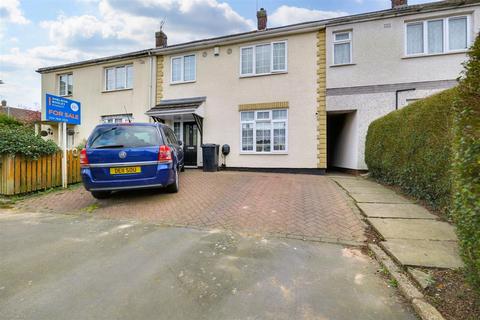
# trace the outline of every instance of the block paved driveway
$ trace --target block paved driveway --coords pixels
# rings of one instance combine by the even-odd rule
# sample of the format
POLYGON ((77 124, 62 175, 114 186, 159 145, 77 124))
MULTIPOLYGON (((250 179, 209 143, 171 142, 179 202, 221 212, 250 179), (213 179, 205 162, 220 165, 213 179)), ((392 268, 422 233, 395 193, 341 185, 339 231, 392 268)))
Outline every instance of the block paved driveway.
POLYGON ((364 226, 360 219, 351 209, 346 195, 335 182, 326 176, 241 172, 231 172, 205 173, 198 170, 188 170, 180 175, 180 193, 170 194, 157 190, 132 191, 115 193, 111 198, 104 200, 97 200, 81 187, 32 197, 18 203, 17 207, 20 211, 83 214, 90 214, 102 217, 139 220, 167 225, 175 225, 211 229, 224 229, 250 233, 274 234, 281 236, 315 238, 331 241, 364 241, 364 226))

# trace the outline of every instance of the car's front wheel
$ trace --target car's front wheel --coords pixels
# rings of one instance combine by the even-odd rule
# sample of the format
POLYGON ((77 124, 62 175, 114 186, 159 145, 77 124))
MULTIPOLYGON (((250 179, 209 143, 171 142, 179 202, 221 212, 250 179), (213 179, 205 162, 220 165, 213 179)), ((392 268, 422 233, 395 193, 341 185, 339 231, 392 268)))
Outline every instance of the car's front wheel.
POLYGON ((167 192, 172 193, 177 193, 179 190, 179 176, 178 169, 176 169, 175 172, 175 179, 174 183, 173 183, 166 188, 167 192))
POLYGON ((108 198, 111 194, 111 192, 109 191, 92 191, 91 193, 94 198, 99 199, 103 199, 108 198))

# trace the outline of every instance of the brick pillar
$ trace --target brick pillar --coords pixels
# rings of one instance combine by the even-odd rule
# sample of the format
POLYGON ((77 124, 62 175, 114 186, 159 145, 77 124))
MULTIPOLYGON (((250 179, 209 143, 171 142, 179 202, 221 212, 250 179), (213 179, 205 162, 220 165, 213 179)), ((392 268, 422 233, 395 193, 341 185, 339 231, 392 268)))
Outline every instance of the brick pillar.
POLYGON ((164 69, 164 56, 160 55, 156 56, 157 61, 156 80, 156 104, 159 104, 163 96, 163 89, 164 69))
POLYGON ((326 38, 325 31, 324 29, 317 32, 317 168, 323 169, 327 169, 327 126, 326 103, 326 38))

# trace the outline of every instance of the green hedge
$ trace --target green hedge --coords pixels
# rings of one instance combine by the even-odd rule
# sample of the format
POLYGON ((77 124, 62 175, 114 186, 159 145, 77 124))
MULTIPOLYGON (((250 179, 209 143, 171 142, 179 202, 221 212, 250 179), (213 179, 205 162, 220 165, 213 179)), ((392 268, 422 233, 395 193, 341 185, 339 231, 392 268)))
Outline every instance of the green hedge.
POLYGON ((399 186, 407 193, 415 197, 424 199, 437 210, 444 211, 450 206, 452 185, 450 168, 452 160, 451 149, 453 141, 452 125, 453 111, 452 101, 457 93, 457 89, 451 89, 416 102, 402 109, 389 114, 372 122, 369 127, 366 140, 365 160, 368 166, 371 176, 385 183, 399 186))
POLYGON ((41 137, 37 136, 32 128, 21 124, 17 121, 7 116, 1 115, 0 118, 0 154, 21 154, 31 158, 36 158, 44 154, 52 154, 59 150, 57 146, 53 141, 44 141, 41 137))
POLYGON ((454 133, 455 133, 453 149, 454 154, 453 177, 454 182, 453 187, 454 193, 452 211, 452 216, 457 227, 457 233, 459 237, 461 250, 467 273, 474 287, 480 292, 480 37, 478 37, 469 55, 470 59, 465 65, 465 72, 459 86, 459 96, 455 102, 454 133))
POLYGON ((456 226, 466 273, 473 287, 480 292, 480 37, 477 38, 469 53, 469 59, 464 65, 465 69, 458 87, 417 102, 399 111, 393 112, 375 121, 370 125, 367 136, 365 158, 372 176, 383 182, 400 186, 406 192, 416 197, 427 200, 433 207, 449 214, 456 226))

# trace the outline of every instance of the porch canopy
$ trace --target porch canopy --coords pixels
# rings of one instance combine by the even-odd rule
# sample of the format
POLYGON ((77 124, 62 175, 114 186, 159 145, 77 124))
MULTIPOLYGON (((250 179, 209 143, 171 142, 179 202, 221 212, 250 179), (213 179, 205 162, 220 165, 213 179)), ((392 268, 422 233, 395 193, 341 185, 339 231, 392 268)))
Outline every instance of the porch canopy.
POLYGON ((145 113, 157 122, 164 122, 165 120, 176 121, 195 121, 200 134, 202 135, 204 112, 204 104, 206 100, 206 97, 194 97, 190 98, 161 100, 159 104, 158 104, 145 113))

